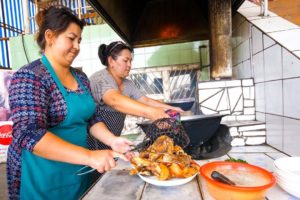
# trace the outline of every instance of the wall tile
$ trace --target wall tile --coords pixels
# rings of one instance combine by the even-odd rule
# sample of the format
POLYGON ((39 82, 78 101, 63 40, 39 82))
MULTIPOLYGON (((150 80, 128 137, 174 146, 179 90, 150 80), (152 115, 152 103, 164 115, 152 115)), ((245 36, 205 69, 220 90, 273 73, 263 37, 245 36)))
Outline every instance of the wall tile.
POLYGON ((245 21, 245 19, 241 14, 237 13, 234 15, 233 14, 232 23, 232 29, 233 33, 237 28, 239 28, 241 24, 245 21))
POLYGON ((226 81, 211 81, 209 82, 201 82, 198 84, 198 88, 201 89, 205 89, 214 88, 214 89, 219 87, 220 88, 225 88, 226 86, 226 81))
POLYGON ((265 144, 266 140, 266 138, 261 136, 259 137, 249 137, 247 138, 245 143, 247 144, 245 145, 258 145, 265 144))
POLYGON ((236 71, 233 71, 234 77, 234 78, 239 79, 251 78, 252 76, 252 69, 250 64, 250 60, 245 60, 247 61, 244 61, 235 67, 236 69, 236 71))
POLYGON ((254 107, 254 100, 244 100, 244 107, 254 107))
POLYGON ((190 63, 200 63, 200 55, 198 54, 192 54, 192 62, 190 63))
POLYGON ((267 82, 265 84, 265 95, 266 113, 281 115, 283 114, 283 103, 282 94, 283 96, 282 87, 282 80, 277 81, 267 82))
POLYGON ((265 49, 275 44, 276 42, 268 36, 264 34, 263 35, 263 43, 264 49, 265 49))
POLYGON ((251 27, 248 21, 244 21, 241 25, 240 27, 241 31, 241 38, 242 42, 249 40, 251 32, 250 26, 251 27))
POLYGON ((141 48, 135 48, 134 50, 134 54, 141 54, 145 53, 145 48, 143 47, 141 48))
POLYGON ((253 65, 254 76, 254 80, 257 84, 257 82, 260 82, 264 81, 264 62, 263 57, 264 59, 264 54, 265 53, 261 52, 256 54, 253 56, 253 61, 252 65, 253 65))
MULTIPOLYGON (((252 21, 266 18, 266 17, 261 15, 261 10, 260 6, 254 4, 254 6, 253 7, 245 8, 239 8, 238 11, 249 20, 252 21)), ((269 12, 269 16, 267 17, 273 17, 278 16, 275 13, 269 12)))
POLYGON ((177 51, 171 51, 168 55, 168 62, 170 65, 175 64, 181 63, 180 62, 180 51, 176 50, 177 51))
POLYGON ((267 138, 267 144, 271 145, 280 150, 283 150, 283 117, 281 117, 273 115, 266 114, 266 120, 267 138))
POLYGON ((230 101, 231 109, 234 109, 234 106, 236 106, 235 111, 239 111, 242 109, 239 106, 240 102, 239 104, 240 100, 241 102, 243 101, 242 92, 242 88, 240 87, 236 87, 232 88, 228 88, 228 94, 230 99, 228 100, 230 101))
POLYGON ((223 93, 222 89, 217 88, 214 88, 210 89, 200 89, 199 92, 199 102, 203 102, 204 101, 210 97, 216 94, 217 93, 223 93))
POLYGON ((242 80, 242 86, 254 86, 254 83, 252 78, 248 78, 250 79, 246 79, 242 80))
POLYGON ((265 81, 272 80, 281 79, 282 77, 282 71, 281 52, 281 47, 278 45, 276 45, 269 48, 264 51, 264 55, 265 73, 265 81))
POLYGON ((263 35, 261 31, 254 26, 252 26, 252 53, 255 54, 260 51, 262 51, 263 47, 263 42, 262 35, 263 35))
MULTIPOLYGON (((168 55, 163 53, 162 54, 157 56, 156 61, 157 59, 157 66, 168 65, 170 64, 168 57, 168 55)), ((176 64, 181 64, 179 62, 176 64)))
POLYGON ((240 13, 246 18, 256 19, 257 18, 261 18, 260 15, 260 7, 258 6, 252 6, 254 7, 246 8, 239 8, 238 11, 240 13))
POLYGON ((239 10, 249 8, 254 8, 252 7, 256 8, 258 6, 256 4, 249 1, 245 1, 240 7, 239 10))
POLYGON ((249 59, 250 57, 250 40, 248 39, 246 40, 242 43, 242 50, 241 48, 242 52, 242 56, 241 61, 244 61, 249 59))
POLYGON ((152 60, 155 60, 152 58, 152 54, 144 54, 145 58, 145 66, 148 67, 152 66, 154 65, 150 65, 152 64, 152 60))
POLYGON ((145 53, 153 53, 157 51, 157 47, 153 46, 151 47, 145 47, 144 49, 145 53))
POLYGON ((240 78, 251 78, 253 77, 251 64, 250 63, 250 59, 246 60, 243 62, 243 67, 242 69, 240 78))
POLYGON ((271 33, 272 32, 286 30, 290 29, 294 29, 298 27, 298 26, 294 24, 289 21, 277 16, 275 17, 270 17, 264 18, 257 20, 253 20, 252 23, 260 29, 267 33, 271 33))
POLYGON ((230 42, 231 43, 231 47, 234 48, 237 46, 237 38, 235 34, 235 32, 233 32, 232 35, 230 42))
POLYGON ((132 64, 133 66, 131 67, 135 68, 139 68, 144 67, 146 66, 145 61, 145 56, 142 54, 135 54, 132 64))
POLYGON ((255 120, 255 115, 254 114, 252 115, 237 115, 236 118, 239 122, 239 120, 244 121, 246 120, 247 121, 255 120))
POLYGON ((253 107, 251 108, 244 108, 244 114, 247 115, 251 115, 255 114, 255 108, 253 107))
MULTIPOLYGON (((185 63, 190 63, 192 59, 192 55, 193 51, 192 53, 191 49, 187 49, 189 50, 184 50, 180 51, 180 56, 179 54, 180 58, 180 63, 184 64, 185 63)), ((198 52, 195 54, 199 55, 198 52)))
POLYGON ((292 117, 295 118, 300 119, 300 108, 299 104, 300 94, 300 86, 299 88, 300 82, 300 78, 294 78, 296 79, 291 79, 283 80, 283 93, 284 111, 284 115, 288 117, 292 117))
MULTIPOLYGON (((226 81, 225 83, 227 87, 240 86, 241 86, 241 80, 229 80, 231 81, 226 81)), ((243 82, 244 84, 244 79, 243 82)))
POLYGON ((283 78, 288 78, 300 76, 300 60, 299 58, 295 56, 291 53, 283 48, 282 50, 283 68, 283 78))
POLYGON ((254 87, 250 87, 250 99, 254 100, 255 98, 255 88, 254 87))
POLYGON ((270 33, 270 37, 271 37, 276 41, 286 48, 291 51, 298 50, 300 49, 300 41, 298 40, 300 33, 300 28, 298 28, 298 29, 282 31, 278 32, 270 33))
POLYGON ((260 112, 265 112, 265 83, 257 83, 255 86, 255 102, 256 110, 260 112))
POLYGON ((250 97, 250 87, 243 87, 243 95, 245 99, 249 99, 250 97))
POLYGON ((300 50, 296 51, 293 51, 294 54, 299 58, 300 58, 300 50))
POLYGON ((238 58, 239 56, 238 57, 239 54, 239 49, 238 48, 234 48, 232 51, 232 63, 234 67, 235 65, 239 64, 239 62, 238 58))
POLYGON ((237 64, 239 65, 233 66, 232 71, 232 78, 234 79, 238 79, 239 71, 239 67, 240 69, 241 64, 237 64))
POLYGON ((257 112, 256 113, 256 120, 259 121, 265 122, 266 120, 266 114, 265 113, 257 112))
POLYGON ((287 118, 284 118, 283 140, 283 151, 287 153, 292 156, 300 156, 300 144, 299 146, 300 136, 299 132, 300 128, 300 121, 298 120, 291 119, 287 118))

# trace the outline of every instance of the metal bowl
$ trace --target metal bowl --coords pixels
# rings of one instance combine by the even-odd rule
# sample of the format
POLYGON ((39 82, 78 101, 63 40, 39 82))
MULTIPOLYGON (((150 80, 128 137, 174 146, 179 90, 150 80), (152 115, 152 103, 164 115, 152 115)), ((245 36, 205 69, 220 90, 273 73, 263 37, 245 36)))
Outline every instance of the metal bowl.
POLYGON ((187 111, 191 109, 193 105, 195 100, 193 99, 182 99, 178 100, 172 100, 168 102, 164 102, 167 104, 171 106, 178 107, 180 107, 182 110, 187 111))

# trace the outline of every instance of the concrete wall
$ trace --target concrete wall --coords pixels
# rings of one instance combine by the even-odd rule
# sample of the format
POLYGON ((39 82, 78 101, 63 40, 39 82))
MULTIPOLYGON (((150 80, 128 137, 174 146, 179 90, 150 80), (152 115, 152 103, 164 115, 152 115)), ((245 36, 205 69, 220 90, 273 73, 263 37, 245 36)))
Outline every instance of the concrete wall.
POLYGON ((235 15, 233 21, 233 36, 232 40, 233 52, 233 78, 237 79, 244 78, 254 78, 255 86, 255 95, 256 119, 262 121, 266 121, 267 135, 267 143, 291 155, 300 156, 300 147, 299 143, 300 137, 300 106, 299 102, 300 96, 300 43, 299 39, 300 33, 300 27, 285 20, 273 13, 268 17, 260 17, 260 8, 254 4, 250 3, 246 1, 239 10, 239 14, 235 15))

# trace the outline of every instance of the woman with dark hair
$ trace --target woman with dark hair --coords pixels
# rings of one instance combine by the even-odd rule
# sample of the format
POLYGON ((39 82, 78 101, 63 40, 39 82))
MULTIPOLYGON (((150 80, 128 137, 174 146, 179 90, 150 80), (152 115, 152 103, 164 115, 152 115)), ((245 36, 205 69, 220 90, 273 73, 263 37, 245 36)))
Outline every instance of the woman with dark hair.
POLYGON ((113 158, 117 157, 128 160, 122 153, 129 150, 130 141, 123 138, 117 137, 109 132, 100 118, 93 118, 96 106, 90 91, 89 82, 84 73, 70 66, 79 52, 83 23, 66 8, 53 6, 39 12, 36 17, 39 30, 37 37, 37 42, 43 54, 41 59, 36 60, 24 66, 13 75, 9 91, 9 98, 13 123, 13 140, 8 150, 7 169, 7 178, 9 195, 9 199, 78 199, 87 189, 91 183, 89 174, 82 176, 75 175, 85 164, 101 173, 115 167, 116 163, 113 158), (108 145, 114 150, 98 150, 92 151, 87 149, 87 130, 96 138, 108 145))
MULTIPOLYGON (((102 64, 106 66, 106 68, 95 73, 90 77, 90 81, 92 93, 97 104, 97 108, 96 112, 98 117, 102 118, 109 130, 116 135, 119 136, 124 126, 124 121, 127 114, 143 117, 153 120, 163 118, 167 118, 170 116, 165 111, 171 109, 179 112, 183 112, 180 108, 171 106, 150 98, 142 94, 132 81, 126 78, 128 76, 131 69, 132 57, 133 49, 129 46, 120 41, 110 43, 109 45, 103 44, 99 46, 98 55, 102 64)), ((110 147, 96 140, 91 136, 89 139, 90 148, 95 149, 106 149, 110 147)))

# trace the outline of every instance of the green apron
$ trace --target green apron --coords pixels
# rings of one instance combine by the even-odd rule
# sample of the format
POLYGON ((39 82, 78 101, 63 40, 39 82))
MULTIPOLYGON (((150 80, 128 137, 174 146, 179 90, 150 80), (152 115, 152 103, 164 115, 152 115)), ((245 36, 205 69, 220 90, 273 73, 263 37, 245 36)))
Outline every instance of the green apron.
MULTIPOLYGON (((75 172, 84 166, 49 160, 38 156, 37 156, 26 150, 22 150, 22 158, 20 199, 51 199, 56 200, 61 199, 68 200, 66 199, 74 200, 79 198, 87 189, 91 183, 89 177, 89 175, 81 176, 76 175, 75 172)), ((55 81, 67 104, 67 115, 63 122, 52 128, 48 129, 51 132, 64 140, 76 145, 84 147, 87 147, 87 131, 88 121, 95 111, 96 106, 91 95, 86 88, 84 94, 68 93, 58 78, 46 57, 44 55, 41 60, 51 74, 55 81)), ((77 77, 73 71, 72 72, 73 76, 75 77, 79 85, 83 88, 85 88, 77 77)))

